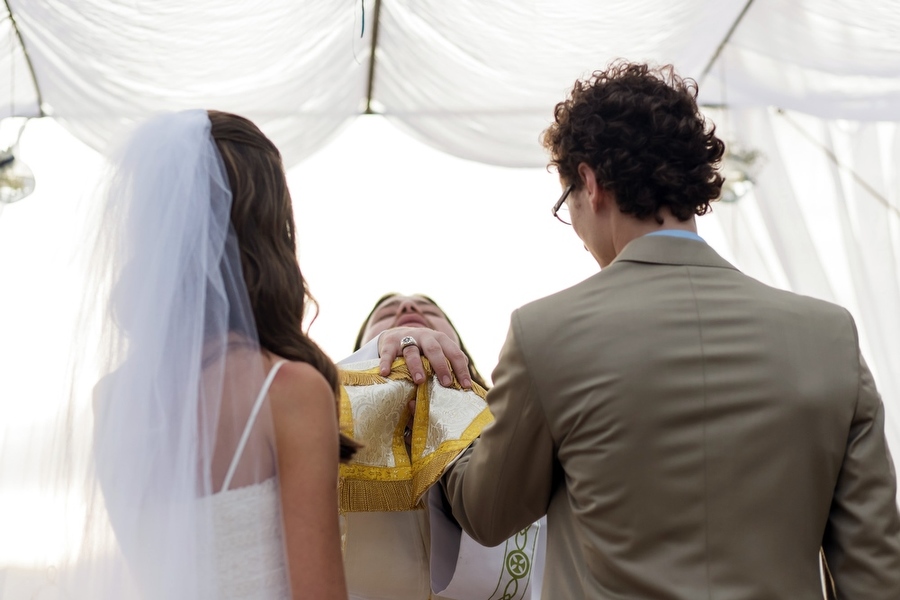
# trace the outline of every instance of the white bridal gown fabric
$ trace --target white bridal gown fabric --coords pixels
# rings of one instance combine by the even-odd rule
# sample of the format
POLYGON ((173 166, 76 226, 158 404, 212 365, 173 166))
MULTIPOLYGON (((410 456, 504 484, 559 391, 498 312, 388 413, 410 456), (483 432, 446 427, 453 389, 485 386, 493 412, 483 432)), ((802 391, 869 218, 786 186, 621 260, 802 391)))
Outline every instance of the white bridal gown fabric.
POLYGON ((201 500, 211 504, 215 538, 214 556, 218 583, 219 598, 223 600, 289 600, 291 596, 284 551, 280 498, 277 477, 272 477, 260 483, 234 489, 228 489, 251 431, 277 371, 285 361, 281 360, 273 365, 259 393, 228 471, 222 490, 201 500))

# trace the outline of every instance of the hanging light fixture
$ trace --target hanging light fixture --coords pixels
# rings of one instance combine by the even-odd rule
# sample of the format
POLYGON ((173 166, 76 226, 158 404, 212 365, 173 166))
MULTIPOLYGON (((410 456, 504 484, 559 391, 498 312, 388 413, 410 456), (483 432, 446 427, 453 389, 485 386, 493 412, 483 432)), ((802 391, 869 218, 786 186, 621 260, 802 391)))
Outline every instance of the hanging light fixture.
MULTIPOLYGON (((18 126, 18 130, 13 137, 14 141, 4 149, 0 149, 0 211, 4 205, 19 201, 28 196, 35 190, 35 180, 32 171, 19 157, 19 142, 29 119, 17 117, 16 96, 15 90, 16 80, 15 70, 17 59, 15 50, 20 49, 31 76, 37 96, 38 106, 42 105, 41 96, 32 64, 8 0, 5 3, 9 21, 11 26, 9 30, 11 52, 9 58, 10 69, 9 92, 9 118, 0 120, 0 129, 7 125, 18 126)), ((43 116, 42 108, 39 116, 43 116)))
POLYGON ((0 205, 10 204, 23 199, 33 192, 35 185, 35 180, 31 169, 17 156, 19 149, 18 144, 25 126, 25 122, 23 122, 14 142, 4 150, 0 150, 0 205))
POLYGON ((764 162, 762 154, 758 150, 737 148, 729 145, 722 160, 720 171, 725 178, 725 183, 723 184, 720 198, 722 202, 733 203, 738 201, 752 191, 756 181, 756 177, 764 162))

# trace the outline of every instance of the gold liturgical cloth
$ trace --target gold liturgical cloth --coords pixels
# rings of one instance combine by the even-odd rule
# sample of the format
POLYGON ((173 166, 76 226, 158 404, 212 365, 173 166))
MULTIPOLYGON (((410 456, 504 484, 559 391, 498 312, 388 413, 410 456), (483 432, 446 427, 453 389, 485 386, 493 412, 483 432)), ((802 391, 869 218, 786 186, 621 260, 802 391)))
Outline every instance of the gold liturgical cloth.
POLYGON ((397 358, 388 377, 380 376, 377 360, 349 365, 341 369, 340 430, 363 445, 351 462, 340 466, 340 507, 342 512, 403 511, 417 509, 423 495, 439 478, 445 469, 480 433, 493 419, 484 400, 485 390, 475 384, 472 391, 461 388, 455 378, 452 387, 443 388, 425 359, 426 382, 417 386, 413 381, 404 360, 397 358), (412 444, 409 453, 404 442, 404 432, 409 420, 408 402, 416 399, 416 412, 412 429, 412 444))

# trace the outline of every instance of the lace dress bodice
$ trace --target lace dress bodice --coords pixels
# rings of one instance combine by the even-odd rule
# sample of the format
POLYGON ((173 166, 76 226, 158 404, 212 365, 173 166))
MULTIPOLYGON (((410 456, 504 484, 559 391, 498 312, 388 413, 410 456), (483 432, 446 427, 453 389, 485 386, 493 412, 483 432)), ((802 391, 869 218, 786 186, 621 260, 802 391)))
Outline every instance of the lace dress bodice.
POLYGON ((225 479, 222 491, 200 500, 211 505, 215 535, 215 547, 212 552, 215 559, 219 592, 217 597, 222 600, 290 600, 291 596, 285 555, 278 479, 274 477, 250 486, 230 489, 231 481, 253 425, 276 373, 284 361, 279 361, 271 369, 261 389, 225 479))
POLYGON ((204 499, 211 503, 216 537, 214 553, 219 585, 219 598, 225 600, 290 600, 290 591, 284 553, 280 499, 277 479, 273 477, 259 484, 223 491, 204 499))

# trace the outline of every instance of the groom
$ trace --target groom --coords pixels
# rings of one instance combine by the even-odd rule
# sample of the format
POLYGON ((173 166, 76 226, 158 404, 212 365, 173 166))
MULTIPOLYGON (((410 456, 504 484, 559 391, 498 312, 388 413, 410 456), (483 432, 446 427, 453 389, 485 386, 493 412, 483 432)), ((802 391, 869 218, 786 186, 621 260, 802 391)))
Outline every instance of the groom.
POLYGON ((718 255, 696 234, 695 216, 706 213, 724 181, 715 169, 725 148, 697 110, 695 84, 663 69, 619 62, 575 85, 569 97, 555 108, 555 120, 543 137, 565 190, 552 212, 570 225, 603 270, 578 285, 515 310, 487 400, 496 420, 441 480, 456 519, 475 540, 490 547, 546 514, 549 534, 544 595, 553 598, 671 598, 821 599, 820 548, 838 598, 900 599, 900 534, 895 477, 885 440, 883 406, 859 350, 855 323, 844 308, 766 286, 742 274, 718 255))

